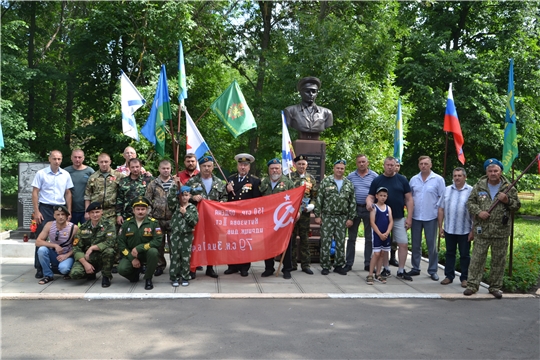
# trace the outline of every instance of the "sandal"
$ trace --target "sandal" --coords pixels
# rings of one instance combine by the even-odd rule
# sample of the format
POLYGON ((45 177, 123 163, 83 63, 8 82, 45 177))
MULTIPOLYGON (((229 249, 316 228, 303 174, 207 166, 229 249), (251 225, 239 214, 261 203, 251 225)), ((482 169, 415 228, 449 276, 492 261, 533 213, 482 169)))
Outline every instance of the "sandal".
POLYGON ((379 282, 383 284, 386 284, 386 277, 379 275, 375 275, 375 281, 379 282))
POLYGON ((370 275, 369 274, 366 278, 366 283, 369 285, 373 285, 374 283, 374 277, 370 275))
POLYGON ((47 284, 48 283, 53 281, 55 279, 52 277, 45 277, 41 279, 38 283, 38 284, 43 285, 47 284))

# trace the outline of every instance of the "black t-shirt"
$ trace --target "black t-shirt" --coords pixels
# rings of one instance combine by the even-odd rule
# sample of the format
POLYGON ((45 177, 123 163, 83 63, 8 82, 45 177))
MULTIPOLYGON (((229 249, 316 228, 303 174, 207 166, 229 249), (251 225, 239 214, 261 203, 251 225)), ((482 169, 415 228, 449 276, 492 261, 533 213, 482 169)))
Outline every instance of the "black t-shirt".
POLYGON ((387 177, 383 173, 376 178, 372 182, 369 190, 369 194, 375 196, 376 190, 380 187, 384 187, 388 189, 388 197, 386 203, 392 210, 393 219, 399 219, 404 217, 405 194, 412 192, 408 181, 403 175, 397 174, 391 177, 387 177))

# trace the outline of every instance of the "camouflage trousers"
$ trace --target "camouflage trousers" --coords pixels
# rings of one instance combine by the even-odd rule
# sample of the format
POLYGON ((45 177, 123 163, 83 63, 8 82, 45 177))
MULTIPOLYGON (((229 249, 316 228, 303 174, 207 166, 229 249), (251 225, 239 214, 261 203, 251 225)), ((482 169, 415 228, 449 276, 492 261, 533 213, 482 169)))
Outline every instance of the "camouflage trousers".
MULTIPOLYGON (((102 276, 105 276, 112 280, 112 275, 111 270, 113 266, 115 258, 115 250, 112 248, 107 248, 102 251, 93 251, 90 256, 88 261, 95 269, 94 274, 100 271, 102 272, 102 276)), ((70 272, 70 277, 73 279, 81 279, 85 278, 90 274, 87 274, 83 265, 79 261, 75 261, 75 262, 70 272)))
POLYGON ((322 215, 321 234, 321 238, 320 263, 322 268, 330 270, 332 266, 330 257, 330 253, 332 238, 336 242, 334 263, 334 267, 343 267, 345 264, 345 247, 346 227, 347 215, 322 215))
POLYGON ((194 237, 193 232, 184 233, 174 232, 171 237, 170 256, 170 265, 169 270, 170 280, 173 281, 177 279, 189 279, 192 244, 194 237))
MULTIPOLYGON (((140 252, 137 257, 141 263, 141 267, 146 263, 146 270, 144 278, 146 280, 152 278, 157 267, 158 257, 158 248, 151 248, 144 252, 140 252)), ((134 268, 131 261, 125 257, 120 260, 118 267, 118 274, 126 278, 131 281, 137 281, 139 278, 140 268, 134 268)))
POLYGON ((171 229, 170 220, 166 220, 158 219, 159 224, 162 231, 162 241, 160 246, 158 249, 159 254, 158 261, 158 268, 161 268, 163 270, 166 268, 167 264, 165 257, 165 246, 167 242, 170 250, 171 246, 170 240, 171 234, 171 229))
POLYGON ((488 281, 490 286, 489 291, 501 290, 503 283, 503 279, 506 262, 506 258, 508 245, 508 237, 504 238, 484 237, 480 235, 475 235, 475 239, 473 245, 473 249, 469 266, 468 283, 467 288, 477 292, 482 279, 488 250, 491 246, 491 256, 490 273, 488 281))
POLYGON ((300 218, 297 223, 296 223, 291 236, 292 248, 291 254, 292 260, 292 267, 297 269, 297 263, 298 259, 297 252, 297 236, 301 237, 300 238, 300 242, 298 250, 300 251, 300 260, 302 269, 310 268, 311 259, 309 247, 309 240, 310 218, 310 213, 302 212, 300 218))

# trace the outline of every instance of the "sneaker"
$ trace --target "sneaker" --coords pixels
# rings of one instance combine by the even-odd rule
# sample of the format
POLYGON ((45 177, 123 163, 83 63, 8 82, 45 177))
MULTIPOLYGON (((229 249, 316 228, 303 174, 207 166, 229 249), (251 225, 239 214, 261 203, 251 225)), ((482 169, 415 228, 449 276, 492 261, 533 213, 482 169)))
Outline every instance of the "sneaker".
POLYGON ((416 276, 420 275, 420 271, 412 269, 412 270, 407 273, 410 276, 416 276))
POLYGON ((330 269, 322 269, 321 274, 324 275, 328 275, 330 271, 328 270, 330 269))
POLYGON ((405 272, 398 272, 396 277, 402 280, 413 281, 412 277, 405 272))
POLYGON ((182 281, 181 285, 184 287, 188 286, 189 285, 189 281, 186 279, 182 279, 182 281))
POLYGON ((173 281, 172 284, 173 287, 179 287, 179 280, 177 279, 173 281))
POLYGON ((384 270, 382 270, 380 275, 386 278, 388 278, 392 276, 390 270, 382 269, 384 270))
POLYGON ((369 285, 373 285, 374 283, 374 277, 370 275, 369 274, 366 278, 366 283, 369 285))

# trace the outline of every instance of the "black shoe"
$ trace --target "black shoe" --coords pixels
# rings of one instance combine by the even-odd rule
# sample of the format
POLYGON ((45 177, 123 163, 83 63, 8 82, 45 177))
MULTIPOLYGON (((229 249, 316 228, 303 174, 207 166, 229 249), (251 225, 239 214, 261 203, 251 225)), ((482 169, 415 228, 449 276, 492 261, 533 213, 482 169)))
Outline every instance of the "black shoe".
POLYGON ((364 267, 364 271, 368 271, 368 273, 370 269, 370 265, 365 265, 364 267))
POLYGON ((192 280, 196 278, 196 272, 192 272, 188 273, 190 274, 191 281, 192 280))
POLYGON ((249 274, 247 270, 241 270, 240 275, 243 277, 247 277, 249 274))
POLYGON ((405 272, 398 272, 396 276, 400 279, 409 281, 413 281, 412 277, 410 276, 405 272))
POLYGON ((302 271, 307 274, 312 275, 314 274, 312 270, 309 268, 303 268, 302 271))
POLYGON ((154 287, 152 281, 152 279, 147 279, 145 283, 145 290, 152 290, 154 287))
POLYGON ((291 275, 290 271, 286 270, 284 270, 283 273, 283 278, 286 279, 291 279, 292 276, 291 275))
POLYGON ((348 272, 352 270, 352 266, 350 265, 345 265, 343 268, 344 271, 348 272))
POLYGON ((203 266, 198 266, 197 265, 196 270, 200 270, 198 271, 203 270, 203 266))
POLYGON ((411 271, 407 272, 407 275, 412 276, 416 276, 420 275, 420 271, 412 269, 411 271))
POLYGON ((290 271, 293 272, 291 271, 296 271, 299 269, 297 267, 293 267, 293 269, 292 267, 290 271))
POLYGON ((36 279, 39 279, 44 277, 43 275, 43 271, 41 269, 37 269, 35 276, 36 279))
POLYGON ((160 276, 164 273, 162 268, 157 268, 154 273, 154 276, 160 276))
POLYGON ((380 275, 386 278, 388 278, 392 276, 390 270, 384 269, 382 270, 380 275))
POLYGON ((229 274, 233 274, 238 272, 238 269, 236 269, 232 267, 228 267, 228 269, 224 271, 224 274, 229 275, 229 274))
POLYGON ((117 266, 113 266, 111 270, 111 273, 118 273, 117 266))
POLYGON ((110 279, 108 277, 104 276, 102 276, 102 287, 105 288, 109 287, 110 285, 110 279))
POLYGON ((323 269, 321 272, 322 275, 328 275, 330 271, 328 270, 330 269, 323 269))
POLYGON ((94 273, 92 274, 88 274, 87 276, 87 280, 92 280, 90 281, 96 280, 96 274, 94 273))
POLYGON ((333 272, 337 273, 341 275, 347 275, 347 272, 340 266, 336 267, 333 271, 333 272))
POLYGON ((146 265, 142 265, 144 266, 140 267, 140 274, 145 274, 146 272, 146 265))
POLYGON ((399 263, 398 262, 395 258, 391 258, 389 261, 389 265, 396 267, 399 267, 399 263))
POLYGON ((261 277, 268 277, 274 274, 275 270, 273 269, 266 269, 261 275, 261 277))
POLYGON ((213 278, 218 278, 218 274, 216 273, 212 267, 208 267, 206 271, 206 275, 213 278))

